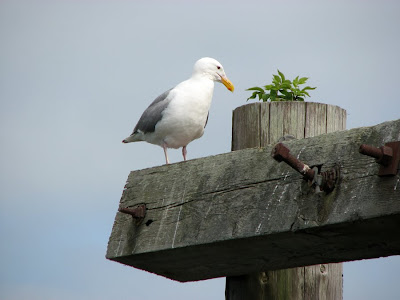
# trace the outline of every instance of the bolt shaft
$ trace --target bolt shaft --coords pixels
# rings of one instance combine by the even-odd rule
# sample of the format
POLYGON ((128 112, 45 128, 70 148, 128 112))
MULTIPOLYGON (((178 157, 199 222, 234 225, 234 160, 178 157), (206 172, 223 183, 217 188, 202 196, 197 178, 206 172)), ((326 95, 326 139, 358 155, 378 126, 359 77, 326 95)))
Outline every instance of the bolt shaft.
POLYGON ((379 160, 380 158, 381 160, 383 153, 382 155, 382 150, 379 148, 364 144, 362 144, 359 149, 359 151, 361 154, 373 157, 379 160))
POLYGON ((283 161, 285 162, 294 169, 301 174, 308 180, 312 180, 314 178, 315 172, 314 170, 313 170, 308 166, 303 163, 295 157, 294 156, 290 154, 290 151, 284 144, 280 143, 275 146, 275 147, 272 154, 273 158, 279 162, 283 161))
POLYGON ((388 166, 390 164, 393 157, 393 150, 391 147, 383 146, 379 148, 371 146, 364 144, 362 144, 359 149, 359 153, 366 155, 376 158, 376 162, 384 166, 388 166))
POLYGON ((141 205, 137 207, 132 209, 128 208, 119 208, 118 211, 122 213, 131 215, 134 218, 139 219, 144 218, 146 213, 146 209, 145 205, 141 205))

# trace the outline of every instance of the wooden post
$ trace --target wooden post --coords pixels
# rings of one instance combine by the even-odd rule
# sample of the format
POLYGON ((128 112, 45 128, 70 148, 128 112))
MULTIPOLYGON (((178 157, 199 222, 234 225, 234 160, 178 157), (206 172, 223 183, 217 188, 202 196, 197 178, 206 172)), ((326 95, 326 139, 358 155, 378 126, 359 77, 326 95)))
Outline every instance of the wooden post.
MULTIPOLYGON (((270 103, 255 103, 239 107, 233 111, 232 140, 232 151, 255 147, 264 147, 270 144, 277 143, 280 138, 286 135, 292 135, 299 139, 310 137, 341 130, 345 130, 346 124, 346 111, 337 106, 318 103, 304 102, 274 102, 270 103)), ((341 263, 335 264, 325 264, 274 271, 268 271, 226 278, 226 300, 275 300, 279 299, 296 300, 305 300, 320 299, 333 300, 342 299, 343 284, 342 277, 343 268, 341 263)))

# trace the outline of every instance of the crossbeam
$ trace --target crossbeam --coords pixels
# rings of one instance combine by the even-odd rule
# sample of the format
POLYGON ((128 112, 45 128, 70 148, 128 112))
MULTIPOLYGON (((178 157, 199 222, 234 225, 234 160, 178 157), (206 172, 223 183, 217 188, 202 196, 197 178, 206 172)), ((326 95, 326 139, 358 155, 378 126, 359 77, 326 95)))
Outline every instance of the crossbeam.
POLYGON ((145 204, 146 214, 142 220, 117 212, 106 255, 109 259, 182 282, 245 274, 262 271, 296 267, 324 263, 339 262, 400 254, 400 175, 378 177, 379 166, 373 158, 359 154, 358 149, 362 143, 379 147, 387 142, 400 141, 400 119, 370 127, 357 128, 284 143, 293 155, 311 167, 317 166, 321 172, 334 168, 340 170, 335 188, 329 193, 316 191, 302 176, 283 162, 279 163, 270 156, 273 147, 246 149, 184 162, 130 172, 120 203, 120 208, 133 208, 145 204))

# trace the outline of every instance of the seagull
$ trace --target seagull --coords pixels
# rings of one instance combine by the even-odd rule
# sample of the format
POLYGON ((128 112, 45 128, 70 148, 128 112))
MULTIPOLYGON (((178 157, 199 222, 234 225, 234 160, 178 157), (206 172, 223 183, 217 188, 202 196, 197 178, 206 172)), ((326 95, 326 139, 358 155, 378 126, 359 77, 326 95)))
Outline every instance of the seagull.
POLYGON ((131 135, 122 141, 124 143, 143 141, 163 147, 166 163, 169 164, 169 160, 167 152, 167 148, 173 148, 177 149, 182 147, 182 153, 184 161, 186 161, 187 155, 186 146, 194 140, 199 138, 203 135, 208 119, 210 106, 212 101, 214 86, 214 82, 220 82, 233 93, 235 87, 226 75, 223 66, 217 60, 207 57, 200 59, 194 64, 192 76, 171 89, 158 96, 142 114, 131 135))

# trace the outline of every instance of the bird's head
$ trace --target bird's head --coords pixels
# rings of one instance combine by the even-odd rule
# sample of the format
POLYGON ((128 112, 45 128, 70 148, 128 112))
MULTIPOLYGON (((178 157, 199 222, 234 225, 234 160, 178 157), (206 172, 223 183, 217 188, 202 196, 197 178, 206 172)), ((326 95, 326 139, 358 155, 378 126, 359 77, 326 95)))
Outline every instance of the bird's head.
POLYGON ((200 75, 209 77, 211 80, 223 83, 226 87, 226 88, 232 92, 234 91, 234 86, 231 81, 227 77, 223 67, 221 63, 212 58, 206 57, 200 59, 195 63, 193 71, 194 76, 200 75))

